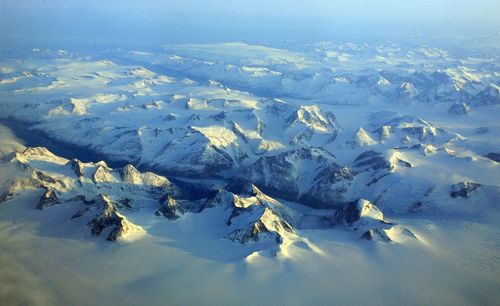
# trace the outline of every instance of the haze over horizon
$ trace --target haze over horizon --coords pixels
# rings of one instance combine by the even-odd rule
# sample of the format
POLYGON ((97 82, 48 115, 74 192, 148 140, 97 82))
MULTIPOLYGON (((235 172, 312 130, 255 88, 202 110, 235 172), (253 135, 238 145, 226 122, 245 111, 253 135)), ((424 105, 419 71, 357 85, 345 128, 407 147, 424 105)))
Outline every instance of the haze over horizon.
POLYGON ((240 41, 277 41, 292 40, 304 42, 319 41, 369 41, 410 36, 449 35, 476 35, 496 33, 500 31, 500 21, 497 17, 500 5, 497 1, 487 0, 472 1, 430 0, 408 2, 391 0, 376 1, 333 1, 313 0, 305 4, 300 1, 229 1, 225 0, 147 1, 80 1, 42 0, 15 1, 5 0, 0 3, 1 25, 0 50, 18 46, 53 45, 62 46, 66 43, 96 44, 100 43, 115 44, 159 45, 169 43, 240 41))

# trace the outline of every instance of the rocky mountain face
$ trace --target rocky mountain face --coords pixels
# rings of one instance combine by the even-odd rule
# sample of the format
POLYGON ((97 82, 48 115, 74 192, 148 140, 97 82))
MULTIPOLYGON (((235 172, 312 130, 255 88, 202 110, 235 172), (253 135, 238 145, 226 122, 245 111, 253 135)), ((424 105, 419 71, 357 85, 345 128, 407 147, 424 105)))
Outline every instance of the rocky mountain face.
POLYGON ((90 220, 87 224, 91 229, 91 234, 98 237, 101 233, 109 228, 110 230, 107 236, 106 240, 113 241, 124 239, 131 235, 143 233, 144 231, 141 227, 130 222, 121 214, 117 210, 119 204, 113 203, 107 195, 100 194, 90 201, 83 201, 87 207, 79 211, 70 218, 73 219, 84 217, 90 215, 90 220))
POLYGON ((335 157, 327 151, 321 148, 303 148, 296 150, 288 151, 272 156, 260 157, 255 163, 244 169, 242 173, 229 188, 233 190, 244 190, 249 184, 253 184, 267 193, 291 201, 299 201, 313 207, 333 207, 342 202, 342 193, 353 179, 354 173, 348 168, 341 167, 335 163, 335 157))
POLYGON ((177 202, 171 195, 167 195, 166 201, 162 199, 159 201, 163 202, 155 213, 155 215, 160 216, 162 216, 170 220, 175 220, 179 218, 179 214, 183 214, 185 211, 183 207, 177 203, 177 202))
POLYGON ((295 232, 291 225, 293 221, 293 211, 289 210, 281 203, 265 195, 256 187, 252 185, 252 194, 248 197, 234 196, 232 203, 227 203, 231 209, 231 213, 226 223, 232 230, 227 236, 228 239, 244 243, 252 240, 257 241, 264 239, 270 239, 274 240, 278 243, 282 243, 284 239, 296 236, 295 232))
POLYGON ((412 231, 404 226, 395 224, 387 221, 379 208, 369 201, 364 199, 359 199, 359 200, 348 203, 339 209, 334 216, 334 224, 342 224, 346 225, 348 229, 354 232, 361 233, 359 238, 365 240, 374 240, 386 242, 390 242, 394 239, 401 239, 401 236, 413 239, 418 239, 412 231))
MULTIPOLYGON (((38 202, 32 204, 34 209, 49 210, 57 206, 68 206, 74 211, 69 219, 74 221, 83 220, 92 236, 104 236, 107 241, 125 240, 148 233, 140 224, 133 223, 128 216, 143 210, 151 211, 151 217, 155 216, 164 217, 169 222, 174 222, 186 214, 205 213, 210 210, 223 210, 224 219, 219 221, 226 227, 224 239, 244 244, 260 243, 263 250, 270 248, 274 254, 278 252, 286 252, 288 247, 298 243, 314 250, 314 245, 299 234, 304 218, 316 218, 319 225, 325 219, 332 220, 326 228, 342 225, 349 229, 355 225, 369 230, 384 231, 387 227, 380 210, 366 200, 338 204, 330 217, 312 216, 302 213, 263 193, 256 185, 250 184, 249 188, 235 193, 222 189, 216 190, 210 197, 196 200, 182 198, 187 191, 170 182, 167 178, 149 172, 143 173, 130 165, 117 169, 110 168, 104 162, 94 163, 84 163, 75 159, 69 160, 56 156, 45 148, 38 147, 26 149, 20 152, 13 152, 2 157, 0 167, 4 170, 10 168, 18 172, 17 177, 2 195, 2 203, 27 192, 35 192, 40 195, 38 202), (365 217, 380 220, 380 226, 369 222, 362 221, 365 217)), ((340 168, 331 160, 335 157, 320 150, 303 149, 292 153, 284 154, 280 157, 283 163, 295 163, 306 162, 318 165, 328 164, 337 172, 340 168)), ((327 187, 333 178, 326 177, 319 171, 317 179, 327 187)), ((322 187, 319 183, 315 190, 322 187)), ((392 241, 387 237, 386 242, 392 241)))
POLYGON ((136 209, 136 202, 149 199, 156 202, 164 195, 177 195, 181 192, 180 188, 173 184, 167 178, 151 173, 141 173, 131 165, 116 170, 108 167, 104 162, 95 163, 84 163, 76 159, 68 160, 55 155, 45 148, 41 147, 27 148, 20 152, 13 152, 2 157, 2 170, 9 169, 16 171, 16 179, 7 186, 1 197, 2 201, 6 201, 19 194, 24 192, 41 190, 41 195, 34 208, 42 210, 49 209, 56 205, 70 205, 78 208, 71 218, 89 218, 88 224, 92 235, 99 235, 109 228, 106 239, 112 241, 126 238, 131 235, 144 232, 141 227, 133 224, 123 215, 127 210, 136 209))

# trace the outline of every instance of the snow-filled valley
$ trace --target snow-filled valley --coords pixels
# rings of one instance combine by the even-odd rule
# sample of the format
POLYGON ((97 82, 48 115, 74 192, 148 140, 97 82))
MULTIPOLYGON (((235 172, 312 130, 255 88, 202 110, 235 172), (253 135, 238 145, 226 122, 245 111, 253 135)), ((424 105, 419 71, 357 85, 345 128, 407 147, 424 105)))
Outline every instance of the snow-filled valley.
POLYGON ((34 49, 28 52, 3 53, 0 63, 0 273, 0 299, 14 305, 420 305, 493 305, 500 297, 500 119, 500 64, 495 41, 492 49, 480 46, 458 51, 424 45, 387 43, 383 44, 285 43, 272 45, 239 43, 175 44, 144 50, 111 49, 88 54, 64 50, 34 49))

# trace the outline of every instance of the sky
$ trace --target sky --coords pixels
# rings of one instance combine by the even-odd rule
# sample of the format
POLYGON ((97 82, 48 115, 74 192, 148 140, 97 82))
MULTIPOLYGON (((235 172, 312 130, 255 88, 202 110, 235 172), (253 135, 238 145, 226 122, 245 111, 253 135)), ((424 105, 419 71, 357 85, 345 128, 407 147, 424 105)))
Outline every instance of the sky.
POLYGON ((416 1, 398 0, 310 0, 306 1, 286 0, 200 0, 163 1, 103 0, 0 0, 0 48, 7 48, 20 43, 41 43, 70 41, 84 43, 109 43, 154 44, 194 42, 243 41, 281 41, 285 40, 308 41, 324 41, 331 40, 356 41, 398 36, 457 34, 474 35, 480 33, 500 32, 500 0, 420 0, 416 1))

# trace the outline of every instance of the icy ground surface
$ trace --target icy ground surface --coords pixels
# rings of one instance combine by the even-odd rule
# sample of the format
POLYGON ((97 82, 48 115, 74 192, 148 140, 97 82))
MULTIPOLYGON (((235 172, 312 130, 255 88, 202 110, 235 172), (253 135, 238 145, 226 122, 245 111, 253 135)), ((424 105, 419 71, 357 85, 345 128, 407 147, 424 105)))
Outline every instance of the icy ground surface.
POLYGON ((500 297, 500 168, 500 72, 496 37, 491 44, 452 49, 420 45, 370 44, 283 44, 270 46, 239 43, 192 45, 169 45, 149 50, 109 50, 91 55, 68 51, 37 49, 23 53, 3 54, 0 61, 0 213, 0 299, 14 305, 347 305, 493 305, 500 297))

